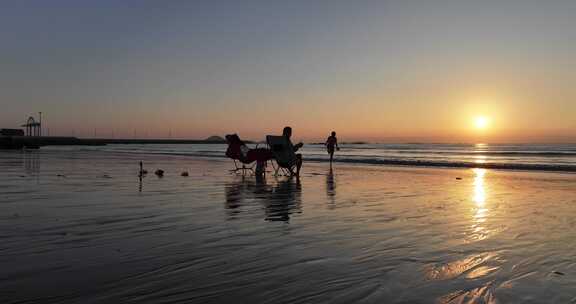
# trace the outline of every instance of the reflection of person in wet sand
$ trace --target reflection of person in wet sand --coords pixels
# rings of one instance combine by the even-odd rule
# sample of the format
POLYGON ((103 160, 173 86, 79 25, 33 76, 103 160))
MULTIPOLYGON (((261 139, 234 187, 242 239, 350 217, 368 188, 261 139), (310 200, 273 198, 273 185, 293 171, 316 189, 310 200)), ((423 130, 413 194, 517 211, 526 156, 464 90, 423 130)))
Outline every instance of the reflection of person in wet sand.
POLYGON ((326 176, 326 192, 332 206, 331 207, 333 208, 335 203, 336 189, 336 185, 332 168, 331 166, 328 173, 326 176))

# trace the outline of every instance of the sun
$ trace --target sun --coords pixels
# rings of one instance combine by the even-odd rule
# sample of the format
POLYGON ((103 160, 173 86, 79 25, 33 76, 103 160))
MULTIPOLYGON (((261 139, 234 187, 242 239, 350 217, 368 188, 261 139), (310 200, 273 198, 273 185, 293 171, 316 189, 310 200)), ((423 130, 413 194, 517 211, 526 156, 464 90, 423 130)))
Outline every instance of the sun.
POLYGON ((474 126, 479 130, 483 130, 488 128, 490 123, 490 119, 488 117, 484 116, 476 116, 474 120, 474 126))

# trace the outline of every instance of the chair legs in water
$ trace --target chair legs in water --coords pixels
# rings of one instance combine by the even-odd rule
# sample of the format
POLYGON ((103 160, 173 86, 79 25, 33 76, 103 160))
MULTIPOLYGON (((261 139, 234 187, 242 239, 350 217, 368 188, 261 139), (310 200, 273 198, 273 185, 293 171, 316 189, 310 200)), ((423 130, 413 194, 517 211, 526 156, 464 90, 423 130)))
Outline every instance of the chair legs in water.
POLYGON ((261 175, 265 174, 266 165, 266 161, 257 161, 255 165, 253 164, 249 167, 245 166, 247 165, 243 163, 241 163, 241 167, 236 160, 234 161, 235 165, 235 169, 230 170, 235 173, 240 173, 245 176, 247 172, 253 174, 257 175, 261 175))
POLYGON ((248 167, 243 163, 242 162, 240 167, 238 163, 235 159, 234 161, 235 167, 236 168, 229 171, 236 173, 237 173, 241 172, 243 176, 244 174, 245 176, 246 172, 250 172, 254 173, 253 165, 249 167, 248 167))
POLYGON ((295 167, 291 168, 287 168, 279 166, 280 165, 273 163, 275 162, 271 162, 274 170, 274 176, 296 176, 296 174, 294 170, 296 170, 296 168, 295 167))

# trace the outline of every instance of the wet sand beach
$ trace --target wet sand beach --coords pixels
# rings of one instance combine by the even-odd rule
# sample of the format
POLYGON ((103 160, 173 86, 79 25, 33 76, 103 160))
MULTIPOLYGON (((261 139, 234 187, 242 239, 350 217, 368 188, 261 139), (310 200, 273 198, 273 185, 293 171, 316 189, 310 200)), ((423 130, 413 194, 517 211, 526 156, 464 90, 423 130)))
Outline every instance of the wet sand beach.
POLYGON ((306 162, 300 180, 269 175, 264 179, 230 174, 231 161, 213 158, 84 151, 62 151, 47 149, 36 151, 0 151, 0 303, 571 303, 576 301, 576 174, 565 173, 471 169, 422 168, 337 164, 332 171, 325 163, 306 162), (141 159, 150 173, 140 181, 138 177, 138 163, 141 159), (156 177, 153 173, 158 167, 166 172, 163 178, 156 177), (190 177, 180 177, 181 171, 189 171, 190 177))

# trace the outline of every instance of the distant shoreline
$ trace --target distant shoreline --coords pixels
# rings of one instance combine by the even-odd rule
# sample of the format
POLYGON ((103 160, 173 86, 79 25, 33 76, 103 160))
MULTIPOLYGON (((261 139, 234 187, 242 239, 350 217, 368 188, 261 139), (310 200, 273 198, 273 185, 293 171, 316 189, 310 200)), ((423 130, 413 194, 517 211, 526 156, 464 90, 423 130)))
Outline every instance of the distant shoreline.
POLYGON ((86 139, 74 137, 65 137, 43 136, 39 137, 29 136, 0 136, 0 149, 17 149, 28 148, 37 149, 44 146, 59 145, 69 145, 102 146, 110 144, 223 144, 226 142, 222 140, 205 140, 183 139, 106 139, 102 138, 86 139))

